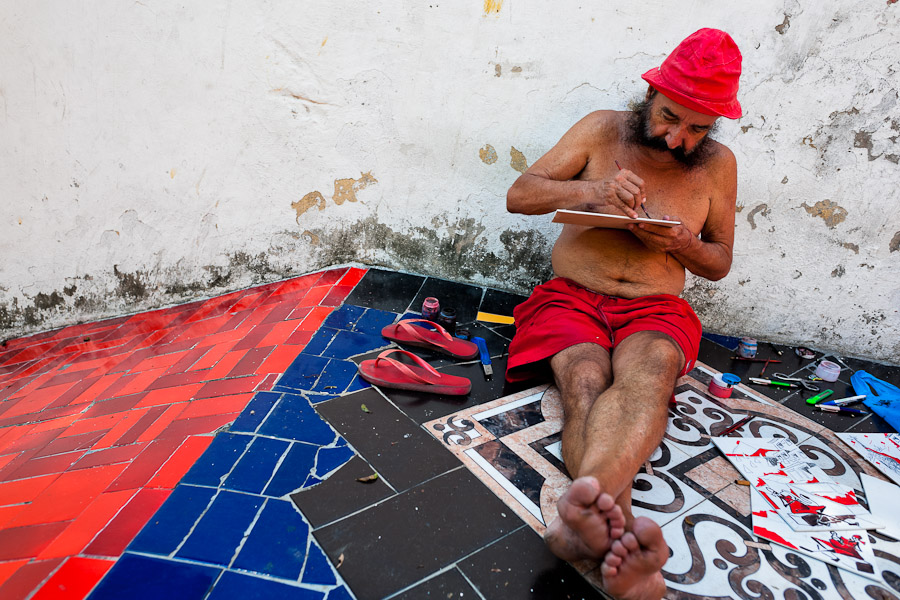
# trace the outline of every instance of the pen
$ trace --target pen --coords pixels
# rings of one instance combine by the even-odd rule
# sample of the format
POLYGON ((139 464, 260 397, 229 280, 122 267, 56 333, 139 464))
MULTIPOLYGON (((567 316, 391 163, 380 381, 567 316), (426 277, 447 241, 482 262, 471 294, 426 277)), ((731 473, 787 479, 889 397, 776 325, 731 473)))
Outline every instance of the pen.
POLYGON ((766 379, 750 377, 749 379, 752 383, 760 385, 765 385, 773 387, 783 387, 787 388, 798 387, 798 385, 793 383, 783 382, 766 379))
MULTIPOLYGON (((643 201, 642 203, 641 201, 640 205, 647 218, 651 218, 652 219, 649 214, 644 207, 643 201)), ((615 163, 618 169, 618 170, 622 170, 622 168, 618 162, 617 160, 614 160, 615 163)))
POLYGON ((827 401, 822 403, 822 405, 829 405, 842 406, 859 402, 867 397, 865 395, 859 395, 855 396, 849 397, 827 401))
POLYGON ((833 390, 826 390, 812 397, 811 397, 806 400, 807 404, 813 405, 830 396, 833 392, 833 390))
POLYGON ((733 432, 740 428, 746 424, 755 417, 752 415, 748 415, 733 425, 729 427, 720 433, 719 434, 720 437, 733 432))
POLYGON ((837 413, 849 414, 853 416, 863 415, 867 414, 866 412, 861 410, 841 407, 842 406, 818 404, 815 408, 819 409, 819 410, 828 412, 837 413))

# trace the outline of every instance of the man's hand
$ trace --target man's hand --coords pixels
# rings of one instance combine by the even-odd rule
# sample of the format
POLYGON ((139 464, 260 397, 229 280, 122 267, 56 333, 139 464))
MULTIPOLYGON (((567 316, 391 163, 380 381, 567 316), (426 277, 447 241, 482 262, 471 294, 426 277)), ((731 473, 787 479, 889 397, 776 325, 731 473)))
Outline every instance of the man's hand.
POLYGON ((574 209, 590 212, 600 212, 610 214, 621 214, 636 219, 638 215, 635 210, 646 198, 644 187, 644 181, 634 173, 625 169, 618 171, 614 177, 604 180, 585 182, 588 186, 584 189, 583 196, 586 202, 574 209))
MULTIPOLYGON (((674 226, 666 226, 649 223, 641 223, 637 224, 629 224, 628 229, 649 249, 663 253, 678 253, 688 249, 693 242, 697 239, 688 228, 681 224, 674 226)), ((663 220, 677 220, 666 215, 663 220)))

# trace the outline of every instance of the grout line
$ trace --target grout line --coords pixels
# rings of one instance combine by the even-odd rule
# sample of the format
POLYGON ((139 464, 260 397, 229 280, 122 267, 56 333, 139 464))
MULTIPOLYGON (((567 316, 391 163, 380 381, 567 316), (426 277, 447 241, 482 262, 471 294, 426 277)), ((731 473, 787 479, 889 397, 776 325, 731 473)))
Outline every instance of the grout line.
POLYGON ((177 546, 170 554, 166 555, 167 558, 174 558, 177 553, 183 546, 194 531, 202 519, 207 513, 221 492, 221 488, 212 488, 217 490, 215 494, 212 495, 206 507, 196 519, 190 529, 185 535, 181 541, 177 546))
POLYGON ((244 531, 241 541, 238 544, 231 558, 225 567, 230 569, 246 542, 252 530, 256 524, 269 501, 269 498, 264 498, 262 504, 251 522, 244 531))

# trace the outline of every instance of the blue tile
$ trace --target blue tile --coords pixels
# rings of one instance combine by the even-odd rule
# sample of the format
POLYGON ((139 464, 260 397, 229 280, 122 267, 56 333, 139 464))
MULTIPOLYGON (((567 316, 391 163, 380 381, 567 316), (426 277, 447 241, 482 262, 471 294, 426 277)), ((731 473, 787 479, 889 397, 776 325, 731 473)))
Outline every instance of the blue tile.
POLYGON ((310 544, 305 567, 302 575, 301 582, 308 585, 335 585, 337 581, 331 564, 317 544, 314 540, 310 540, 310 544))
POLYGON ((327 600, 353 600, 353 598, 349 592, 346 587, 343 586, 332 589, 329 593, 327 600))
POLYGON ((182 563, 167 559, 152 558, 127 553, 121 557, 89 596, 89 600, 158 600, 162 598, 169 600, 201 600, 205 596, 215 580, 219 575, 222 569, 205 566, 182 563))
POLYGON ((722 346, 731 350, 735 350, 740 343, 740 337, 727 336, 709 333, 703 333, 703 337, 722 346))
POLYGON ((337 395, 347 388, 358 371, 358 367, 356 363, 346 360, 331 360, 325 368, 312 391, 318 391, 337 395))
POLYGON ((320 355, 327 347, 339 330, 326 327, 321 327, 303 349, 304 354, 315 355, 320 355))
POLYGON ((330 473, 342 466, 354 456, 354 451, 345 445, 340 446, 321 448, 319 449, 316 462, 315 475, 319 478, 323 479, 330 473))
POLYGON ((395 322, 398 316, 396 313, 372 309, 368 309, 363 316, 359 318, 354 327, 354 331, 380 336, 383 328, 395 322))
POLYGON ((315 394, 311 392, 311 394, 309 397, 310 402, 315 405, 335 398, 337 396, 331 395, 321 394, 315 394))
POLYGON ((367 353, 376 349, 388 346, 391 342, 380 335, 375 335, 364 333, 345 331, 339 331, 325 352, 320 353, 324 356, 339 359, 344 359, 361 354, 367 353))
POLYGON ((255 432, 258 427, 268 414, 280 396, 280 393, 266 392, 258 392, 239 416, 229 429, 232 432, 255 432))
POLYGON ((319 445, 328 445, 335 439, 336 433, 321 418, 312 407, 307 399, 298 395, 285 394, 260 428, 259 433, 265 435, 308 442, 319 445))
POLYGON ((285 584, 274 581, 236 572, 226 571, 217 583, 207 600, 268 600, 276 598, 280 600, 323 600, 324 596, 323 592, 315 591, 285 584))
POLYGON ((325 320, 321 326, 334 329, 352 330, 360 317, 364 313, 366 309, 362 307, 351 305, 344 305, 333 311, 325 320))
POLYGON ((222 486, 227 489, 243 491, 258 494, 262 491, 275 471, 276 465, 287 449, 290 443, 286 441, 260 437, 256 438, 241 458, 222 486))
POLYGON ((364 380, 357 374, 353 379, 350 384, 345 391, 345 394, 357 391, 371 387, 371 384, 364 380))
POLYGON ((254 438, 253 436, 223 432, 217 434, 213 441, 200 458, 182 479, 182 483, 187 483, 217 487, 221 484, 222 478, 229 472, 240 457, 248 445, 254 438))
POLYGON ((217 490, 179 484, 142 529, 128 547, 130 551, 167 555, 174 551, 190 531, 194 524, 206 508, 217 490))
POLYGON ((269 499, 241 550, 233 564, 233 568, 268 574, 287 579, 297 579, 302 569, 305 558, 309 535, 309 527, 291 502, 269 499))
POLYGON ((177 557, 228 566, 245 532, 253 521, 263 502, 262 497, 225 491, 221 491, 216 497, 209 509, 198 523, 177 554, 177 557))
POLYGON ((318 447, 304 443, 295 443, 288 452, 271 481, 264 491, 264 495, 279 497, 289 493, 301 487, 315 467, 318 447))
POLYGON ((276 385, 282 388, 288 388, 298 390, 310 390, 313 386, 328 363, 328 359, 316 356, 312 356, 304 352, 299 355, 292 363, 285 372, 278 380, 276 385))

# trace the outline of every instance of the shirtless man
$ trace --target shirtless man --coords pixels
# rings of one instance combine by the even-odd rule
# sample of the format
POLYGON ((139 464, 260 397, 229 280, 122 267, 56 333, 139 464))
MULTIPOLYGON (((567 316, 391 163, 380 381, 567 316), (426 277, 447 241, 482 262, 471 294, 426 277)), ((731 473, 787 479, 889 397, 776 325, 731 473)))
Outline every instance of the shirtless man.
POLYGON ((515 312, 517 332, 511 344, 507 380, 519 381, 549 368, 561 393, 564 413, 561 453, 574 482, 558 502, 558 517, 549 525, 544 538, 555 555, 567 560, 600 559, 604 590, 619 599, 659 599, 666 592, 661 570, 669 553, 659 525, 645 517, 632 517, 631 488, 634 476, 662 441, 667 422, 667 407, 678 377, 694 368, 702 329, 690 306, 678 297, 685 285, 685 270, 714 281, 730 272, 736 193, 736 162, 731 150, 707 137, 719 116, 735 119, 742 114, 736 98, 742 55, 728 33, 704 28, 685 39, 664 62, 642 76, 650 85, 643 102, 630 112, 596 111, 575 124, 556 145, 525 172, 509 190, 507 206, 510 212, 536 215, 564 209, 642 216, 681 221, 673 227, 642 223, 623 230, 565 225, 551 255, 555 278, 539 286, 515 312))

